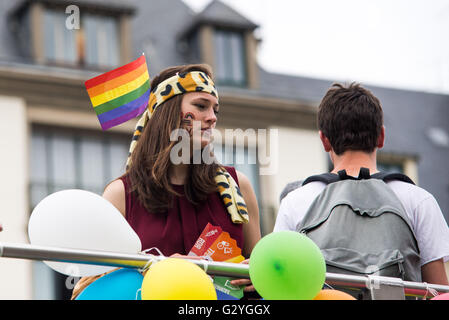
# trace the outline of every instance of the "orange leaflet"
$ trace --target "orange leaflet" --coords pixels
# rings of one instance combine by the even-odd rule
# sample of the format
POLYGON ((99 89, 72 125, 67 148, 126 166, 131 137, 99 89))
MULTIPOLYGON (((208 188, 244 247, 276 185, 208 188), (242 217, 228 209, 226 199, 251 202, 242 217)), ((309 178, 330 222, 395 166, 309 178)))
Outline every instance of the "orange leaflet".
POLYGON ((236 241, 230 237, 229 233, 223 231, 219 236, 214 242, 207 250, 205 254, 206 257, 210 257, 211 260, 216 261, 225 261, 230 259, 241 255, 241 249, 237 245, 236 241))

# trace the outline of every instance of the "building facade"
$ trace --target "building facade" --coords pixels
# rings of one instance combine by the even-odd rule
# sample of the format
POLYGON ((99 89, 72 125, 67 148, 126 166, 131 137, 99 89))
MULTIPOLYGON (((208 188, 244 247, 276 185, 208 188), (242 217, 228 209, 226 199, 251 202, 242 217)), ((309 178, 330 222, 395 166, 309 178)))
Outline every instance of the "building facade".
MULTIPOLYGON (((220 1, 212 1, 201 13, 194 13, 182 0, 129 1, 107 0, 44 0, 28 1, 0 1, 0 142, 2 153, 0 160, 4 181, 1 187, 0 223, 5 227, 0 234, 0 242, 29 243, 27 228, 30 215, 35 205, 47 195, 60 190, 75 188, 87 190, 101 194, 106 184, 123 173, 129 145, 137 118, 103 133, 84 87, 84 81, 130 61, 145 53, 151 77, 168 66, 191 63, 206 63, 212 66, 220 94, 220 113, 217 128, 225 138, 227 129, 237 133, 231 141, 225 139, 215 144, 216 154, 224 164, 233 164, 250 178, 256 193, 260 209, 262 234, 272 232, 279 203, 279 195, 286 184, 330 169, 329 157, 322 149, 316 127, 317 105, 333 81, 290 76, 268 72, 259 66, 256 59, 258 43, 264 39, 257 39, 254 32, 258 26, 220 1)), ((449 217, 449 170, 444 168, 449 158, 449 148, 443 136, 449 131, 449 96, 445 95, 367 86, 381 101, 384 109, 387 138, 385 146, 379 154, 379 165, 385 170, 399 170, 410 176, 415 182, 435 195, 448 221, 449 217)), ((0 299, 64 299, 70 295, 66 278, 54 272, 42 263, 24 260, 2 259, 0 265, 0 299)))

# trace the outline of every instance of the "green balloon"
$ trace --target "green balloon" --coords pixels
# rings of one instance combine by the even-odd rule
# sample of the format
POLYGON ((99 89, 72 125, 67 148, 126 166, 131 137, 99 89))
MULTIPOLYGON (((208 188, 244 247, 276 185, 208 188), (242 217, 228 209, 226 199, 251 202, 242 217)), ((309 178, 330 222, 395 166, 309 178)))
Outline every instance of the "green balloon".
POLYGON ((297 232, 289 231, 281 231, 269 234, 263 237, 256 245, 251 253, 249 265, 249 272, 250 278, 256 290, 264 299, 271 300, 312 300, 320 291, 325 281, 326 267, 324 258, 318 246, 309 238, 297 232))

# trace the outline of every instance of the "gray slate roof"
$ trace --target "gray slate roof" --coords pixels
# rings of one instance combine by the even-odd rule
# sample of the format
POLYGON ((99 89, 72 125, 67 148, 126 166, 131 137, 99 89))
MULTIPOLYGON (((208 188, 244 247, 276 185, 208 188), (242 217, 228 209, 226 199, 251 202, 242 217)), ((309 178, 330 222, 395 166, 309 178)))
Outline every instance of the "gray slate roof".
POLYGON ((232 8, 222 2, 218 0, 214 0, 207 5, 201 12, 196 15, 195 19, 200 21, 211 22, 218 24, 236 27, 246 29, 254 29, 259 26, 232 8))
POLYGON ((143 52, 145 53, 150 74, 153 76, 166 67, 189 63, 179 49, 179 44, 177 40, 194 18, 195 14, 182 0, 164 0, 162 1, 145 1, 137 2, 139 7, 132 21, 134 52, 135 57, 140 56, 143 52))

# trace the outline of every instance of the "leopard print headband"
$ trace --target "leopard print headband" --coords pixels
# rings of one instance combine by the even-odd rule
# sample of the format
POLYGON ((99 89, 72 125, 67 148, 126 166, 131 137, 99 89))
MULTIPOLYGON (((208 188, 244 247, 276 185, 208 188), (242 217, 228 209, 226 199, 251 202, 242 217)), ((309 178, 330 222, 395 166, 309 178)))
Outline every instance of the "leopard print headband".
POLYGON ((158 106, 174 96, 188 92, 204 92, 209 93, 218 98, 217 90, 212 80, 204 72, 196 71, 184 73, 179 73, 163 81, 151 91, 148 105, 151 115, 158 106))

